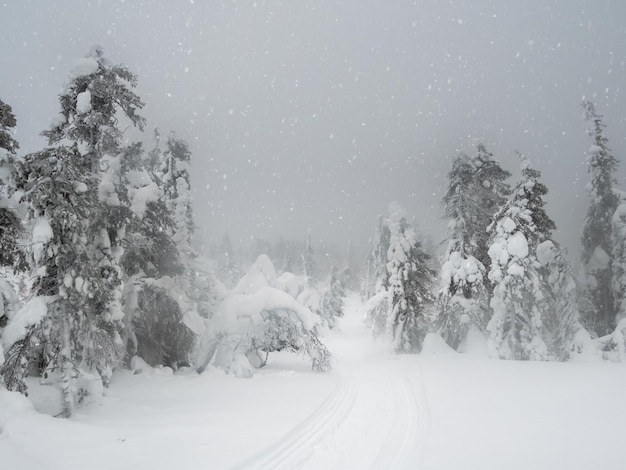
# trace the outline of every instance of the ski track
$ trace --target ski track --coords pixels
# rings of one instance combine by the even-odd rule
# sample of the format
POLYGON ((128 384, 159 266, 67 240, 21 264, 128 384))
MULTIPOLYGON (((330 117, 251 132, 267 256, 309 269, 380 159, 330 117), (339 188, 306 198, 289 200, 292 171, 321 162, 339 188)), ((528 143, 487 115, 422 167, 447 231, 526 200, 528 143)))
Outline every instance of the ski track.
POLYGON ((373 353, 371 333, 363 324, 357 302, 352 302, 349 312, 343 320, 345 328, 342 334, 333 338, 337 353, 339 384, 319 408, 277 442, 232 468, 236 470, 304 470, 337 469, 348 470, 381 469, 386 470, 423 469, 425 465, 430 425, 430 415, 419 360, 416 356, 391 355, 380 350, 373 353))
POLYGON ((421 383, 419 368, 412 362, 410 368, 384 362, 354 372, 350 375, 342 375, 340 383, 323 404, 304 421, 293 429, 280 441, 233 468, 238 470, 289 469, 405 469, 423 469, 428 431, 429 414, 421 383))
POLYGON ((292 469, 296 468, 312 454, 315 445, 323 439, 326 434, 333 431, 345 418, 352 408, 356 400, 357 388, 354 379, 348 377, 342 379, 335 389, 322 405, 308 418, 293 429, 281 440, 255 456, 232 468, 233 470, 292 469))

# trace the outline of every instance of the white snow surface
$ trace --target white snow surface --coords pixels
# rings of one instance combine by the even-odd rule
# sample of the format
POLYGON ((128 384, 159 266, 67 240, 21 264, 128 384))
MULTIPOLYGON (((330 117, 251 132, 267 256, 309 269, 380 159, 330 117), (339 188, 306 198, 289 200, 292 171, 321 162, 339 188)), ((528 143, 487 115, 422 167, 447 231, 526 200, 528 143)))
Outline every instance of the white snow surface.
POLYGON ((15 314, 1 331, 0 336, 0 346, 6 351, 16 342, 24 338, 27 332, 30 327, 37 324, 43 319, 47 312, 47 304, 53 297, 38 296, 33 298, 29 301, 19 310, 15 314))
POLYGON ((79 114, 84 114, 89 112, 92 110, 91 99, 91 91, 87 90, 77 95, 77 99, 76 112, 79 114))
POLYGON ((76 78, 93 74, 98 70, 99 65, 97 61, 91 57, 83 58, 76 61, 70 71, 70 75, 76 78))
POLYGON ((626 404, 622 398, 626 385, 626 364, 595 361, 560 363, 485 360, 480 354, 447 354, 436 337, 430 336, 423 355, 394 355, 385 343, 372 341, 370 331, 362 324, 363 308, 356 295, 351 295, 337 329, 323 339, 335 356, 335 369, 329 374, 313 373, 307 359, 287 353, 271 353, 268 364, 249 379, 237 379, 211 367, 201 376, 188 369, 174 373, 166 368, 151 368, 138 358, 133 360, 133 371, 116 372, 102 400, 80 408, 71 420, 49 417, 59 411, 59 392, 29 379, 29 399, 0 389, 0 453, 3 468, 38 469, 178 469, 426 469, 537 470, 603 468, 623 468, 623 424, 626 420, 626 404))

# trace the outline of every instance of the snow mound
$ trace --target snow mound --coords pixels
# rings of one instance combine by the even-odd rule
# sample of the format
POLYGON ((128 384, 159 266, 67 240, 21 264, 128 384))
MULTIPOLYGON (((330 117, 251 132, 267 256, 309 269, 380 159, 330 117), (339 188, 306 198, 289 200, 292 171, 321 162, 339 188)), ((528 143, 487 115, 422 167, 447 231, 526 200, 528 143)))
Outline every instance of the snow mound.
POLYGON ((90 75, 98 71, 99 66, 98 61, 91 57, 86 57, 88 58, 83 58, 76 61, 73 66, 70 70, 70 75, 76 78, 90 75))
POLYGON ((453 349, 445 342, 441 336, 435 333, 428 333, 425 337, 421 354, 426 355, 454 355, 458 353, 453 349))
POLYGON ((47 313, 47 305, 53 297, 38 296, 33 298, 17 312, 2 331, 2 335, 0 339, 0 346, 6 351, 16 342, 24 338, 29 329, 40 322, 44 318, 47 313))
POLYGON ((92 110, 91 99, 91 91, 87 90, 77 95, 77 99, 76 112, 79 114, 84 114, 89 112, 92 110))

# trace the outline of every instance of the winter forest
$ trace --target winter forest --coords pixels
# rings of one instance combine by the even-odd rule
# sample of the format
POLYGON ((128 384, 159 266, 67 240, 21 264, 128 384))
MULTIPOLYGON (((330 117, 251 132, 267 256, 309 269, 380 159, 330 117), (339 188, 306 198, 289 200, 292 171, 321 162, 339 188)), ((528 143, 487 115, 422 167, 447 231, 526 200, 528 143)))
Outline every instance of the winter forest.
MULTIPOLYGON (((288 215, 261 216, 275 203, 252 194, 255 186, 267 187, 268 198, 291 183, 284 155, 271 158, 285 173, 266 174, 262 165, 248 158, 254 176, 237 180, 238 165, 219 175, 220 161, 202 152, 190 123, 143 114, 160 99, 140 86, 144 77, 116 58, 116 47, 85 44, 83 57, 64 58, 65 75, 49 125, 29 135, 19 131, 21 121, 33 122, 8 87, 0 86, 0 344, 0 461, 10 468, 129 468, 141 465, 147 468, 461 468, 585 468, 619 464, 620 424, 626 416, 623 400, 626 321, 626 196, 620 183, 624 143, 611 129, 623 129, 624 113, 616 113, 606 96, 577 92, 567 96, 578 129, 576 162, 583 161, 584 209, 578 221, 562 208, 582 201, 556 202, 566 184, 554 179, 553 151, 549 145, 502 149, 521 141, 471 132, 468 145, 441 147, 446 156, 430 155, 443 170, 428 172, 429 188, 406 189, 398 176, 397 193, 385 193, 374 177, 360 178, 355 191, 347 176, 325 186, 324 175, 343 170, 304 164, 294 171, 307 174, 301 193, 328 192, 324 206, 286 200, 288 215), (213 166, 211 183, 201 189, 200 167, 213 166), (425 191, 437 196, 436 208, 423 197, 425 191), (384 211, 361 215, 364 205, 384 211), (435 228, 433 216, 442 222, 443 230, 435 228), (563 442, 546 445, 558 434, 563 442), (339 192, 347 197, 332 205, 339 192)), ((226 112, 226 118, 247 130, 248 112, 226 112)), ((338 126, 327 139, 358 142, 338 126)), ((265 132, 269 146, 289 145, 272 132, 265 132)), ((219 153, 232 151, 231 135, 225 132, 219 153)), ((626 55, 615 58, 616 73, 623 77, 626 55)), ((2 81, 20 83, 23 78, 3 70, 2 81)), ((356 152, 348 160, 349 167, 369 158, 356 152)), ((358 139, 380 139, 380 132, 366 130, 358 139)), ((296 116, 291 122, 293 139, 300 124, 296 116)), ((385 163, 375 173, 396 171, 385 163)), ((358 127, 366 127, 367 117, 357 116, 358 127)), ((320 143, 316 151, 325 152, 333 147, 320 143)), ((405 168, 420 165, 410 156, 405 168)), ((264 2, 251 8, 273 10, 264 2)))

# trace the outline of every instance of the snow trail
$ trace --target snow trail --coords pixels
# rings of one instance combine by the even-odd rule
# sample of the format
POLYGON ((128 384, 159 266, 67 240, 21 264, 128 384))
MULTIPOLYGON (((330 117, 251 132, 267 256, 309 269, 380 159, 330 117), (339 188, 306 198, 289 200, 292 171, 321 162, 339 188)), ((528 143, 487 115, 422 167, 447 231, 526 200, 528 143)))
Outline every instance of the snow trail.
POLYGON ((303 422, 294 428, 275 444, 232 468, 239 469, 318 469, 323 468, 362 469, 371 468, 418 469, 423 467, 428 429, 427 405, 421 384, 421 374, 416 361, 405 361, 406 357, 391 355, 386 344, 372 342, 370 330, 363 325, 359 299, 353 296, 347 299, 345 316, 340 323, 338 332, 325 339, 336 359, 336 372, 340 377, 339 385, 323 404, 303 422))

